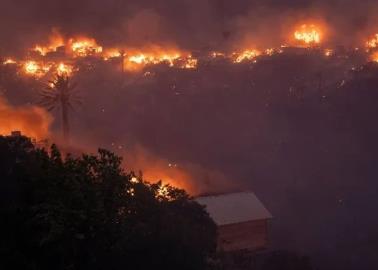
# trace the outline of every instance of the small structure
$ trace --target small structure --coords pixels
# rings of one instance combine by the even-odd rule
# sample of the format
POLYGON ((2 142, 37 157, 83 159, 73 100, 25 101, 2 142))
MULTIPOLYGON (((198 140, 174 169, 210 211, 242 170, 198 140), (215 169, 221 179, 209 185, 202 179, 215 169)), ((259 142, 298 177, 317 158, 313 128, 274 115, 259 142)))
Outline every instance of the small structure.
POLYGON ((268 221, 273 217, 258 199, 253 192, 241 192, 214 196, 199 197, 195 199, 199 204, 204 205, 206 209, 218 227, 218 250, 226 252, 247 251, 254 252, 268 248, 268 221))
POLYGON ((22 135, 21 131, 11 131, 11 137, 21 137, 22 135))

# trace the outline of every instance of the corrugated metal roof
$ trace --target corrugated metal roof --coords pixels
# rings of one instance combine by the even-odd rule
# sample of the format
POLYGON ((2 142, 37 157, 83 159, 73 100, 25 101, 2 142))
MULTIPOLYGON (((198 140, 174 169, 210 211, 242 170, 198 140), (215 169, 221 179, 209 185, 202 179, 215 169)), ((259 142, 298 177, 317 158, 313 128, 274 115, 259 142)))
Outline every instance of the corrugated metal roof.
POLYGON ((206 209, 210 215, 217 225, 225 225, 257 220, 268 219, 272 218, 272 216, 269 212, 259 200, 253 192, 243 192, 239 193, 236 193, 213 196, 199 197, 195 200, 200 204, 206 206, 206 209))

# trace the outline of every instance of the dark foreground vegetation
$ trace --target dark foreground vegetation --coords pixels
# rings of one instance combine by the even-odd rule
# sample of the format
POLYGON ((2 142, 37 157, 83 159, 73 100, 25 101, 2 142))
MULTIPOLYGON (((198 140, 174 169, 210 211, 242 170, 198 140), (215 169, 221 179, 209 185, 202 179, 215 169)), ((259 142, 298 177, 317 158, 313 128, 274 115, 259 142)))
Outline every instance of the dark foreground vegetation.
POLYGON ((121 159, 112 153, 105 150, 99 150, 96 155, 84 155, 78 158, 69 156, 65 159, 54 145, 49 152, 35 148, 28 138, 22 137, 0 137, 0 212, 1 218, 0 269, 92 269, 203 269, 215 249, 216 229, 215 225, 203 208, 195 202, 182 190, 157 184, 149 184, 140 180, 136 182, 133 174, 124 172, 121 168, 121 159))

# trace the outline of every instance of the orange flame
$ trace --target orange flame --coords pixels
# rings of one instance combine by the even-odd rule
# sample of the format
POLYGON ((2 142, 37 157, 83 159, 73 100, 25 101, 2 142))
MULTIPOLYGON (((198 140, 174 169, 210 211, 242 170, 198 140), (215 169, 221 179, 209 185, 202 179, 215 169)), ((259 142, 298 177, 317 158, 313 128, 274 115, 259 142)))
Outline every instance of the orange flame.
POLYGON ((377 48, 378 46, 378 34, 375 34, 374 37, 373 37, 369 40, 367 41, 366 46, 369 48, 377 48))
MULTIPOLYGON (((167 63, 169 66, 173 67, 179 60, 183 58, 184 53, 176 49, 163 49, 159 47, 153 47, 142 51, 138 50, 137 51, 129 50, 124 60, 124 65, 127 70, 131 71, 135 71, 139 70, 148 65, 155 64, 167 63)), ((191 62, 188 66, 193 66, 197 64, 192 61, 188 61, 191 62)), ((187 57, 193 60, 195 60, 188 55, 187 57)))
POLYGON ((240 63, 244 61, 251 60, 255 59, 257 56, 261 55, 261 52, 253 49, 254 50, 246 50, 239 53, 238 52, 234 52, 232 55, 234 59, 234 63, 240 63))
POLYGON ((373 62, 377 62, 378 64, 378 52, 373 53, 370 57, 370 60, 373 62))
POLYGON ((85 57, 91 55, 99 54, 103 52, 103 48, 97 44, 97 43, 94 39, 88 38, 80 38, 76 39, 70 39, 69 44, 71 45, 69 46, 71 51, 75 57, 85 57))
POLYGON ((321 33, 320 31, 315 25, 311 24, 312 25, 303 24, 299 29, 295 31, 294 36, 295 39, 300 42, 308 45, 319 44, 321 41, 321 33))
POLYGON ((57 51, 58 48, 64 46, 65 44, 63 37, 58 33, 54 33, 50 38, 50 40, 49 45, 45 46, 40 45, 36 45, 32 50, 39 53, 40 55, 45 56, 48 54, 48 53, 57 51))
POLYGON ((5 65, 13 64, 17 64, 18 63, 14 60, 9 58, 9 59, 6 60, 2 63, 5 65))
POLYGON ((73 71, 73 67, 70 65, 62 63, 58 63, 60 64, 57 67, 57 74, 60 75, 67 75, 67 76, 71 75, 73 71))

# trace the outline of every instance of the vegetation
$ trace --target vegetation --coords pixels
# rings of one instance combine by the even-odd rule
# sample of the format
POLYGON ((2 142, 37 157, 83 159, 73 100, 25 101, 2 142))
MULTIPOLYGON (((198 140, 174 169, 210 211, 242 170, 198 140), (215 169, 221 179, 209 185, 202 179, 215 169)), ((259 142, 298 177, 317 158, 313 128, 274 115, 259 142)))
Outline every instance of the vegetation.
POLYGON ((40 103, 49 111, 60 108, 61 112, 61 118, 63 137, 66 142, 69 140, 69 110, 74 108, 75 103, 80 103, 80 99, 75 95, 76 93, 75 89, 77 85, 74 83, 72 83, 69 76, 65 74, 57 74, 53 80, 49 82, 45 89, 40 92, 41 99, 40 103))
POLYGON ((182 190, 157 184, 148 184, 140 178, 137 182, 133 173, 126 173, 121 167, 121 158, 106 150, 99 150, 97 155, 70 156, 64 157, 54 145, 49 152, 34 147, 30 140, 24 137, 0 137, 0 213, 1 217, 0 268, 5 269, 175 269, 203 269, 215 249, 216 237, 216 227, 204 209, 182 190), (164 194, 160 191, 164 188, 164 194))

